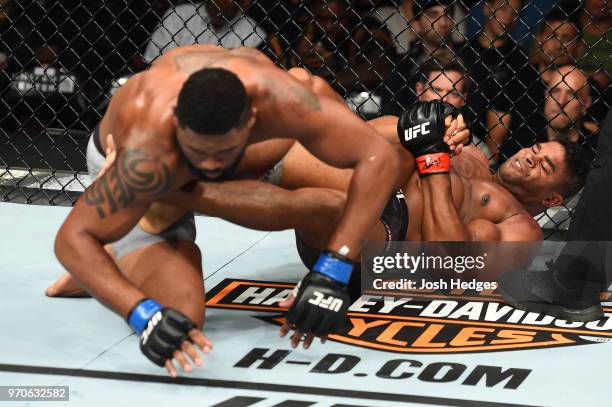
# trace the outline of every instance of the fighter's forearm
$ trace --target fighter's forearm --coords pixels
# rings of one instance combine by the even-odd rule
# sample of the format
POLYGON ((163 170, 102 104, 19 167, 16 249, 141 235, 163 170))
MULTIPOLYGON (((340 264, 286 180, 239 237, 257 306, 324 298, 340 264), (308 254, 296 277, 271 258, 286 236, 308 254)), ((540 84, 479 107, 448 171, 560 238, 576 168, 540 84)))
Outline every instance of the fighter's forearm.
POLYGON ((112 259, 104 249, 102 244, 85 232, 77 232, 64 226, 58 234, 55 243, 55 252, 58 259, 77 281, 80 285, 107 307, 115 312, 125 319, 133 306, 141 299, 146 296, 123 276, 112 259))
POLYGON ((180 191, 169 196, 164 201, 187 210, 221 218, 236 224, 256 230, 273 231, 292 229, 297 229, 322 233, 327 230, 329 235, 337 223, 344 207, 344 194, 338 191, 321 188, 302 188, 295 190, 290 190, 258 181, 243 180, 220 183, 198 183, 191 193, 180 191))
POLYGON ((342 254, 354 260, 358 260, 361 252, 361 246, 368 232, 381 215, 392 192, 399 174, 399 165, 396 154, 388 161, 382 159, 383 155, 379 156, 374 154, 369 158, 359 163, 355 168, 348 191, 346 206, 339 224, 328 244, 328 249, 342 254))
POLYGON ((423 240, 430 241, 468 241, 472 239, 468 228, 463 222, 456 209, 452 195, 450 176, 447 174, 438 174, 421 178, 421 183, 423 195, 423 210, 422 233, 423 240))

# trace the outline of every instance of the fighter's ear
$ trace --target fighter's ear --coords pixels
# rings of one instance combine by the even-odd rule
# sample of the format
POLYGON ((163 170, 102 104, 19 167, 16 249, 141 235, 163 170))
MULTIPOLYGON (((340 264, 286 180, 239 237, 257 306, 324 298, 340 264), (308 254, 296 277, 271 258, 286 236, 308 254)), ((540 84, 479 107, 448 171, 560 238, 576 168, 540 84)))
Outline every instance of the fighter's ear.
POLYGON ((417 81, 415 85, 415 90, 418 98, 422 94, 424 90, 424 86, 422 82, 418 81, 417 81))
POLYGON ((548 208, 549 208, 561 205, 563 202, 563 198, 559 193, 553 192, 543 199, 542 204, 544 206, 548 208))
POLYGON ((252 129, 255 124, 257 115, 257 109, 255 106, 251 106, 250 109, 250 115, 248 119, 246 124, 248 129, 252 129))
POLYGON ((172 109, 173 114, 172 115, 172 121, 175 127, 179 127, 178 124, 178 119, 177 106, 174 106, 172 109))

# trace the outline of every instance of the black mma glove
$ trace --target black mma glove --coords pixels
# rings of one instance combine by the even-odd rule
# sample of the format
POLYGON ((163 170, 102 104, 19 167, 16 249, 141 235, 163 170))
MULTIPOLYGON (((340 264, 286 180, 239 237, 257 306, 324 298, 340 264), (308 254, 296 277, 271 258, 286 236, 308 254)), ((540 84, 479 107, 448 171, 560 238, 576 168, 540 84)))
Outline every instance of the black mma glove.
POLYGON ((166 359, 171 359, 175 350, 179 349, 184 340, 189 340, 188 332, 192 329, 196 327, 195 323, 183 314, 171 308, 163 307, 158 303, 151 299, 143 299, 132 309, 128 315, 127 320, 129 324, 140 337, 140 348, 143 354, 151 361, 159 366, 163 367, 165 363, 166 359))
POLYGON ((415 156, 419 175, 422 176, 448 173, 450 166, 450 150, 448 145, 444 140, 444 135, 446 130, 445 117, 449 115, 456 117, 457 113, 455 107, 438 100, 427 102, 419 102, 410 107, 400 116, 397 129, 399 138, 403 146, 415 156))
POLYGON ((353 262, 341 255, 325 251, 319 258, 312 271, 307 274, 296 287, 294 291, 295 300, 287 315, 287 320, 303 333, 313 333, 317 336, 323 336, 334 332, 346 318, 346 313, 350 303, 349 295, 346 288, 353 268, 353 262))

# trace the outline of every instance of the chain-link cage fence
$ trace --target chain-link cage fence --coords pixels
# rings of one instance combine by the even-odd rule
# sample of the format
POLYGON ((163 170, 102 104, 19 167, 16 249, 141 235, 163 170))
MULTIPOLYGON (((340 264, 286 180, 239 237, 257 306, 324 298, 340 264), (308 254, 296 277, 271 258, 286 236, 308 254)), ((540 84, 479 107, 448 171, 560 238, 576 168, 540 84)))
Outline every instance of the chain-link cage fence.
MULTIPOLYGON (((73 203, 88 184, 85 155, 88 136, 102 117, 113 93, 132 75, 147 68, 160 55, 177 46, 199 43, 234 48, 244 45, 260 49, 282 68, 303 67, 327 80, 353 110, 367 120, 383 115, 398 115, 414 101, 441 98, 460 109, 473 133, 475 143, 487 155, 493 171, 520 149, 561 137, 577 143, 592 155, 600 126, 607 112, 610 94, 612 5, 602 1, 567 2, 504 0, 377 1, 371 0, 239 0, 182 1, 170 0, 110 0, 104 1, 0 0, 0 75, 2 98, 0 118, 0 193, 3 200, 56 205, 73 203)), ((563 233, 578 195, 564 205, 537 217, 549 237, 563 233)))

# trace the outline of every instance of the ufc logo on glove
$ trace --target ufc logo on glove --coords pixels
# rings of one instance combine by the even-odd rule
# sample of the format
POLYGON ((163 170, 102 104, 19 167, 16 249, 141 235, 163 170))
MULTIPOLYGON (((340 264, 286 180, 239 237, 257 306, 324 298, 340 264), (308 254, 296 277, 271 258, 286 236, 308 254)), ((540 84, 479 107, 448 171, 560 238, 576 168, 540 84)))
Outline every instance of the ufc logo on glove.
POLYGON ((160 312, 156 312, 150 320, 148 321, 146 329, 142 332, 141 337, 141 341, 144 346, 147 342, 151 333, 156 326, 162 319, 162 313, 160 312))
POLYGON ((430 124, 430 122, 426 122, 424 123, 413 126, 408 129, 407 128, 404 132, 404 137, 405 141, 408 141, 417 138, 419 133, 420 133, 424 135, 431 133, 430 132, 427 128, 430 124))
POLYGON ((309 303, 316 305, 322 308, 332 310, 330 311, 336 312, 340 309, 343 303, 343 300, 339 298, 330 295, 326 299, 324 294, 319 291, 313 291, 313 298, 309 299, 309 303))

